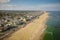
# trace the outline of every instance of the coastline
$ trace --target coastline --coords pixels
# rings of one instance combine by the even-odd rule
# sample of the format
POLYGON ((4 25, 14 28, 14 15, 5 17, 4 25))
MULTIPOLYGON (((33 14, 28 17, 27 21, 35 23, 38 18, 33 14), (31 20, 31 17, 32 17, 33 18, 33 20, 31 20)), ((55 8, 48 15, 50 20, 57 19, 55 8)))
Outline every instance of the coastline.
POLYGON ((6 39, 3 40, 38 40, 40 36, 40 35, 42 35, 43 31, 42 32, 40 32, 42 29, 46 28, 45 22, 46 22, 46 20, 48 18, 48 13, 45 13, 43 15, 39 16, 39 19, 35 19, 34 21, 26 25, 26 27, 25 28, 23 28, 14 33, 11 35, 12 36, 6 39), (40 33, 41 33, 41 34, 40 33), (39 35, 40 34, 40 35, 39 35))

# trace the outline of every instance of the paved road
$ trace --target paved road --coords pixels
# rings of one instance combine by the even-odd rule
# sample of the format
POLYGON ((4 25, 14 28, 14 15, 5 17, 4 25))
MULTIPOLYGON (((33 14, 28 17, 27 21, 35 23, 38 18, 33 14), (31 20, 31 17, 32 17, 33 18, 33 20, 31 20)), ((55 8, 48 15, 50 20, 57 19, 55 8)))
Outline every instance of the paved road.
POLYGON ((3 39, 6 40, 40 40, 38 39, 42 38, 42 33, 43 35, 45 28, 46 30, 46 25, 45 24, 47 17, 48 19, 48 14, 46 13, 42 15, 38 18, 40 19, 36 19, 32 22, 26 25, 27 26, 23 28, 12 34, 11 35, 10 37, 3 39))

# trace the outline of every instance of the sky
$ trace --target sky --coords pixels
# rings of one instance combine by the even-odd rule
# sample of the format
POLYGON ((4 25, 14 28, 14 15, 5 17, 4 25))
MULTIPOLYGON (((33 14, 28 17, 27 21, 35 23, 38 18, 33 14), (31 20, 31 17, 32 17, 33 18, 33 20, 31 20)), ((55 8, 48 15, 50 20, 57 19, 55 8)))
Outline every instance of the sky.
POLYGON ((38 10, 51 11, 60 11, 60 0, 0 0, 0 10, 38 10))

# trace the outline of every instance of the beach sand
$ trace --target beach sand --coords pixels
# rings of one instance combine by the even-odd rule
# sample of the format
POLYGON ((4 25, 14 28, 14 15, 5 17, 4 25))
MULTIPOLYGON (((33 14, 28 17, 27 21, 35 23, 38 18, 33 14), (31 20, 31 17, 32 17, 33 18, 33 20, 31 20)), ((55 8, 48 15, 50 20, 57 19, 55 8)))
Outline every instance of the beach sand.
POLYGON ((41 39, 44 32, 46 28, 46 23, 45 25, 46 21, 47 17, 48 19, 48 13, 45 12, 45 13, 38 17, 40 18, 36 19, 32 22, 26 25, 26 27, 20 29, 14 33, 13 34, 12 33, 10 37, 3 39, 6 40, 40 40, 41 39))

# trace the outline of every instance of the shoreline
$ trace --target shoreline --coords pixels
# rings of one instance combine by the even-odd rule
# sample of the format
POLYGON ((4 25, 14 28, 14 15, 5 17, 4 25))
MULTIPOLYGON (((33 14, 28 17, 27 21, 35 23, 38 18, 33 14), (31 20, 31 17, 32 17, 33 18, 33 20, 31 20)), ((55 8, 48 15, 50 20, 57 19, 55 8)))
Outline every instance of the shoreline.
MULTIPOLYGON (((46 20, 47 17, 47 13, 45 13, 39 17, 39 19, 36 19, 34 21, 26 25, 26 27, 25 28, 23 28, 12 34, 12 36, 4 40, 19 40, 20 39, 20 40, 28 40, 28 39, 31 40, 31 38, 30 38, 33 34, 36 34, 37 35, 37 32, 39 33, 39 30, 41 30, 40 27, 35 27, 35 26, 42 26, 40 25, 40 22, 41 24, 45 25, 45 24, 43 24, 45 19, 46 20), (43 18, 43 20, 39 20, 43 18), (46 18, 44 16, 46 16, 46 18), (31 26, 33 26, 32 28, 31 26), (36 30, 36 33, 35 33, 36 30), (33 25, 33 24, 35 24, 33 25), (18 38, 18 37, 20 37, 18 38), (39 29, 39 30, 38 29, 39 29), (19 36, 20 35, 20 36, 19 36)), ((34 40, 35 37, 32 40, 34 40)), ((37 37, 36 39, 38 39, 37 37)))

